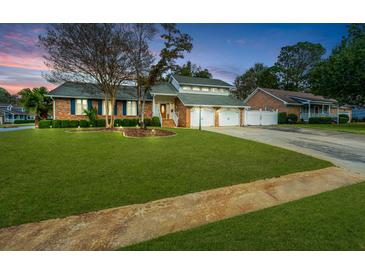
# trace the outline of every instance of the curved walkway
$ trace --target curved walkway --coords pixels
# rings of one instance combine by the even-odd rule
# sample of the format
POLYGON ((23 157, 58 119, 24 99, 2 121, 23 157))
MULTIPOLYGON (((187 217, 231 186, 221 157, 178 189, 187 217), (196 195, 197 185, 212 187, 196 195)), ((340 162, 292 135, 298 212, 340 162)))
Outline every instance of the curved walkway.
POLYGON ((330 167, 320 170, 296 173, 280 177, 257 181, 250 183, 241 184, 149 202, 144 204, 138 204, 109 209, 58 219, 49 220, 12 227, 0 229, 0 250, 111 250, 161 236, 170 233, 217 221, 245 213, 273 206, 359 182, 365 180, 364 176, 336 167, 330 167))

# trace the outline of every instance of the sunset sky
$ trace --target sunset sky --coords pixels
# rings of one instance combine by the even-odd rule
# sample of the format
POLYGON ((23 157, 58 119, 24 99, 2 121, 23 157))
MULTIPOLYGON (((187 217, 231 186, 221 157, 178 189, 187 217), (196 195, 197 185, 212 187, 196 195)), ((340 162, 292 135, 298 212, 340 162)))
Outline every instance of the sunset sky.
MULTIPOLYGON (((219 78, 231 83, 237 75, 242 73, 256 62, 261 62, 270 66, 274 64, 281 47, 294 44, 300 41, 307 41, 323 44, 329 54, 332 48, 339 43, 341 39, 346 33, 347 24, 178 24, 179 28, 193 37, 193 51, 186 55, 184 60, 178 62, 183 63, 188 60, 210 70, 214 78, 219 78)), ((45 86, 52 90, 52 86, 41 76, 48 71, 42 58, 43 50, 37 46, 38 36, 46 31, 47 24, 0 24, 0 86, 14 94, 27 87, 45 86)), ((152 51, 157 54, 162 46, 161 40, 157 37, 151 44, 152 51)))

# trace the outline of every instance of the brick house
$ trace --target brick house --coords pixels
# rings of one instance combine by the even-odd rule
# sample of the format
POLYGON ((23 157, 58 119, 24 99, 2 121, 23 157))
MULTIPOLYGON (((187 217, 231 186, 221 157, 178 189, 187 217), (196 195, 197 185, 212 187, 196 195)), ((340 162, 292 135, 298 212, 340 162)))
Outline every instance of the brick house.
POLYGON ((336 100, 327 98, 307 92, 299 92, 274 89, 262 88, 258 87, 246 98, 245 102, 251 109, 274 110, 278 110, 278 112, 294 113, 295 114, 304 121, 308 121, 310 117, 324 117, 322 116, 336 117, 337 113, 342 114, 347 114, 351 122, 352 115, 352 111, 350 107, 345 106, 337 107, 338 105, 336 100))
MULTIPOLYGON (((219 79, 210 79, 172 75, 169 82, 159 83, 153 86, 150 92, 147 96, 145 107, 145 117, 150 118, 154 116, 159 117, 163 126, 195 127, 202 126, 241 126, 244 107, 243 101, 234 98, 230 95, 230 91, 233 87, 229 84, 219 79)), ((102 93, 94 84, 75 83, 67 82, 52 90, 48 95, 53 99, 53 119, 62 120, 76 120, 87 119, 84 110, 92 107, 97 108, 98 118, 105 118, 105 104, 102 93)), ((108 108, 113 111, 116 118, 136 118, 137 114, 137 99, 135 86, 130 86, 124 85, 119 87, 117 94, 117 100, 115 106, 108 108)))

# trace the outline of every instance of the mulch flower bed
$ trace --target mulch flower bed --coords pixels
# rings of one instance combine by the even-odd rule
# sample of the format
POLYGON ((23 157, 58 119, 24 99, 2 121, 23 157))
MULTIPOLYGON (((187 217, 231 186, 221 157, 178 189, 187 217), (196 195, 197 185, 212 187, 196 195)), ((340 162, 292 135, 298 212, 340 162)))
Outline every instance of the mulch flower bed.
POLYGON ((176 133, 171 131, 156 129, 149 129, 131 128, 124 128, 123 131, 123 135, 129 137, 160 137, 176 135, 176 133))

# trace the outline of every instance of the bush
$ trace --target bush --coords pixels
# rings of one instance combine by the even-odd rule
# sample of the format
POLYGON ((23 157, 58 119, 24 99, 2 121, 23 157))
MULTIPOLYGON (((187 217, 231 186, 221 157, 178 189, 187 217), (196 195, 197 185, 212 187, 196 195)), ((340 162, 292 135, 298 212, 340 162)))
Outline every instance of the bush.
POLYGON ((297 114, 291 113, 287 115, 287 122, 293 124, 297 123, 298 119, 298 116, 296 115, 297 114))
POLYGON ((152 116, 151 122, 151 126, 158 127, 162 126, 160 124, 160 122, 159 117, 155 117, 157 116, 153 117, 152 116))
POLYGON ((62 128, 66 128, 70 127, 70 121, 68 120, 61 120, 61 126, 62 128))
POLYGON ((106 125, 105 120, 106 119, 97 119, 96 121, 96 125, 94 126, 99 127, 105 127, 105 123, 106 125))
POLYGON ((50 128, 52 121, 53 120, 40 120, 38 125, 40 129, 41 128, 50 128))
POLYGON ((122 119, 122 126, 127 127, 134 127, 138 125, 138 119, 122 119))
POLYGON ((287 113, 285 112, 279 112, 278 115, 278 122, 279 124, 283 124, 287 123, 287 113))
POLYGON ((146 127, 151 126, 152 126, 152 119, 150 118, 144 118, 144 123, 146 127))
POLYGON ((55 128, 61 128, 62 124, 61 126, 61 120, 53 120, 52 123, 52 127, 55 128))
POLYGON ((85 120, 81 120, 80 119, 79 124, 81 128, 85 128, 89 127, 90 123, 89 121, 85 120))
POLYGON ((331 124, 332 122, 332 118, 330 117, 310 117, 308 123, 311 124, 331 124))
POLYGON ((117 127, 122 126, 122 119, 115 119, 114 122, 114 126, 117 127))
POLYGON ((69 121, 69 127, 72 128, 77 128, 79 125, 79 121, 77 120, 73 120, 69 121))
POLYGON ((22 124, 29 123, 33 123, 36 121, 32 120, 16 120, 15 119, 14 124, 22 124))
POLYGON ((343 124, 348 122, 349 120, 349 116, 346 114, 340 114, 339 117, 339 123, 343 124))

